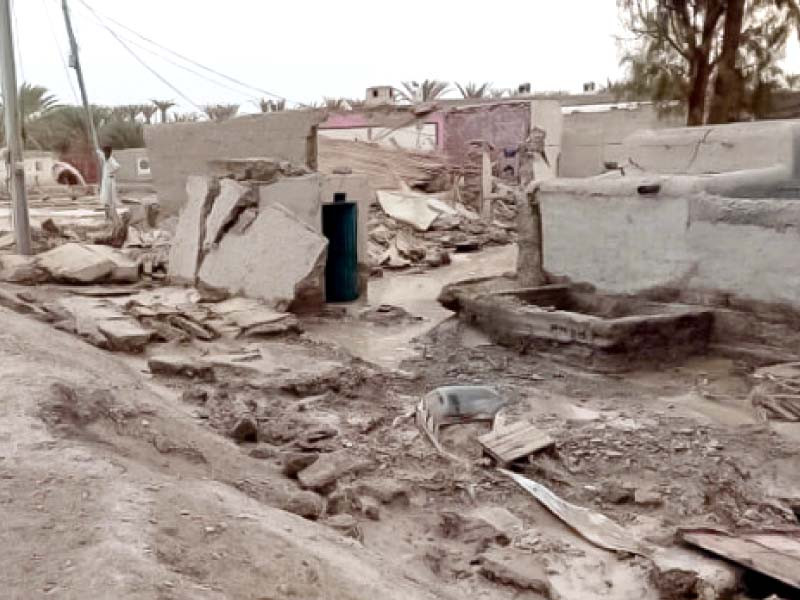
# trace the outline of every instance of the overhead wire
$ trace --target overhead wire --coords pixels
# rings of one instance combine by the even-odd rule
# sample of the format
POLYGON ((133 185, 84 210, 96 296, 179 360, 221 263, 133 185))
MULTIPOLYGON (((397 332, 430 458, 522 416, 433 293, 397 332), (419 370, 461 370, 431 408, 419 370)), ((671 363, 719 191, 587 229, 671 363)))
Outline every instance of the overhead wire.
POLYGON ((76 105, 80 103, 78 96, 68 65, 61 47, 59 43, 54 24, 50 12, 47 0, 42 0, 48 22, 55 46, 57 50, 70 88, 76 105))
MULTIPOLYGON (((257 92, 266 96, 282 100, 286 100, 294 104, 304 106, 305 103, 289 99, 284 96, 244 82, 194 60, 163 45, 147 37, 115 19, 106 15, 102 15, 102 17, 143 40, 197 67, 229 81, 237 85, 257 92)), ((93 14, 100 21, 101 13, 95 9, 84 0, 78 0, 77 1, 93 14)))
POLYGON ((240 95, 248 100, 256 98, 252 95, 244 94, 242 91, 224 83, 218 81, 210 77, 159 53, 159 52, 140 43, 135 41, 128 37, 120 35, 119 36, 130 44, 163 60, 173 65, 197 76, 211 83, 240 95))
POLYGON ((92 12, 97 21, 130 55, 154 76, 193 107, 202 112, 203 108, 199 104, 195 103, 192 99, 149 65, 134 51, 130 47, 121 37, 102 20, 98 14, 81 0, 78 0, 83 4, 92 12))

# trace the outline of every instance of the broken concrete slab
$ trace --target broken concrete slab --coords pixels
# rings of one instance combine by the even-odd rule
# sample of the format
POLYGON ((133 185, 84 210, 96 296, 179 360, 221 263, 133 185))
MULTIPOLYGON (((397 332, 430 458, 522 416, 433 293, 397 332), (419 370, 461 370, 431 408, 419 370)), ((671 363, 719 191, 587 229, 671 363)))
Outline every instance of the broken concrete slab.
POLYGON ((153 337, 153 331, 142 327, 135 321, 125 318, 121 319, 109 319, 99 322, 97 326, 99 331, 108 339, 110 349, 116 351, 136 353, 141 353, 153 337))
POLYGON ((198 278, 203 285, 262 300, 269 306, 282 310, 294 306, 308 304, 322 304, 324 300, 324 272, 327 254, 328 240, 297 219, 291 212, 279 205, 272 205, 261 210, 257 218, 243 234, 228 233, 215 248, 210 250, 203 261, 198 278))
POLYGON ((202 176, 190 176, 186 182, 186 192, 188 200, 180 213, 169 255, 169 278, 174 283, 195 284, 202 249, 205 240, 206 218, 219 191, 219 185, 216 179, 202 176))
POLYGON ((37 256, 37 260, 39 267, 45 270, 54 280, 75 283, 91 283, 103 280, 110 276, 115 266, 114 261, 107 257, 90 249, 87 245, 76 243, 66 243, 37 256))
POLYGON ((412 192, 377 191, 378 200, 383 211, 388 215, 398 221, 412 226, 419 231, 427 231, 441 213, 431 207, 428 196, 412 192))
POLYGON ((219 192, 214 201, 205 223, 205 229, 204 248, 208 248, 219 242, 228 227, 234 223, 241 212, 249 206, 255 204, 255 198, 251 187, 230 179, 222 179, 219 183, 219 192))
POLYGON ((530 590, 547 598, 551 598, 552 594, 550 585, 545 566, 537 561, 535 556, 510 549, 490 549, 479 558, 481 573, 489 579, 496 582, 513 586, 525 590, 530 590))
POLYGON ((110 275, 110 280, 115 283, 133 283, 139 280, 139 264, 124 253, 109 246, 101 245, 88 245, 84 247, 105 259, 112 261, 112 269, 110 275))
POLYGON ((24 255, 4 255, 0 257, 0 280, 12 283, 31 285, 47 280, 47 273, 39 267, 35 256, 25 256, 24 255))
POLYGON ((738 587, 741 569, 731 563, 694 551, 678 547, 658 548, 652 555, 653 568, 651 579, 658 589, 668 590, 676 597, 719 598, 731 597, 738 587), (681 594, 674 594, 677 590, 681 594))
POLYGON ((301 328, 298 319, 289 313, 275 311, 265 306, 257 300, 248 298, 236 297, 219 303, 213 306, 213 312, 221 317, 226 324, 238 328, 241 336, 260 336, 273 335, 293 331, 300 332, 301 328))
POLYGON ((151 357, 148 361, 148 367, 151 373, 160 375, 193 378, 208 381, 214 381, 215 378, 214 373, 213 366, 202 361, 202 360, 180 355, 159 355, 151 357))
POLYGON ((55 306, 65 314, 69 316, 69 330, 86 339, 89 343, 104 349, 127 352, 141 352, 155 333, 151 330, 142 328, 136 320, 127 316, 122 312, 121 308, 105 299, 77 296, 60 299, 55 306))
POLYGON ((337 482, 341 477, 364 470, 371 465, 370 461, 347 450, 341 450, 328 454, 321 455, 318 460, 298 474, 298 478, 302 486, 307 489, 318 490, 324 490, 337 482))

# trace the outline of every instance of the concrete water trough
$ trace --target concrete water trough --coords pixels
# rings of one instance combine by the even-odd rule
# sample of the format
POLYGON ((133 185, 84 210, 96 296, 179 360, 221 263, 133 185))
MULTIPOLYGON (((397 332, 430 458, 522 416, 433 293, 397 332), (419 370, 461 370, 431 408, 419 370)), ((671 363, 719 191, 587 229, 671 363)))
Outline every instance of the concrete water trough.
POLYGON ((523 350, 556 351, 559 355, 579 360, 590 368, 600 371, 624 371, 651 362, 679 361, 689 355, 707 351, 713 323, 713 312, 708 309, 682 304, 653 302, 639 297, 603 294, 568 285, 552 285, 521 289, 513 287, 514 280, 509 278, 486 278, 453 284, 444 288, 439 300, 444 306, 458 313, 461 318, 485 331, 494 342, 523 350))

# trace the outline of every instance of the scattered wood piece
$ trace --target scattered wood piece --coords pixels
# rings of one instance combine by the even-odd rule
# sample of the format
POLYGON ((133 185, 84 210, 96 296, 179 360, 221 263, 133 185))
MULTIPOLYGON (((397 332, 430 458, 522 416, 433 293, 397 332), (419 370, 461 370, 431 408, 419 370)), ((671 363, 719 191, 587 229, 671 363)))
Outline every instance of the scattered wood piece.
POLYGON ((514 461, 554 445, 554 439, 547 433, 526 422, 518 422, 506 427, 501 428, 479 437, 478 441, 483 447, 485 452, 490 456, 502 467, 514 461))
POLYGON ((523 476, 504 469, 498 470, 512 479, 533 496, 556 516, 590 542, 602 548, 609 550, 645 556, 650 556, 653 552, 648 546, 633 537, 622 527, 604 515, 566 502, 544 486, 523 476))
POLYGON ((710 529, 682 529, 680 533, 683 541, 708 551, 794 587, 800 589, 800 528, 787 530, 757 530, 735 535, 722 530, 710 529))

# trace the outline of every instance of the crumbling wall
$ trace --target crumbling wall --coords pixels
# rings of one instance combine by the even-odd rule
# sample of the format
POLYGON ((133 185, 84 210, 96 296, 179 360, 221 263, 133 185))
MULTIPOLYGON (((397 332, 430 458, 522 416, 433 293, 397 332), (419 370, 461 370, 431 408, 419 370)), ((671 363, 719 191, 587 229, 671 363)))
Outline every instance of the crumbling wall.
POLYGON ((281 204, 302 222, 322 235, 322 205, 333 203, 335 194, 344 192, 347 201, 356 203, 358 216, 357 231, 357 256, 362 292, 365 292, 369 275, 368 234, 368 221, 370 205, 375 201, 375 191, 371 188, 368 178, 363 175, 325 175, 316 173, 305 176, 284 179, 268 185, 258 186, 259 207, 263 208, 275 204, 281 204))
POLYGON ((564 127, 561 105, 557 100, 535 100, 530 103, 531 111, 531 125, 545 131, 545 154, 549 162, 547 164, 536 155, 534 169, 536 179, 540 181, 555 178, 558 174, 558 169, 561 159, 563 131, 564 127))
POLYGON ((469 142, 476 140, 484 140, 491 143, 496 149, 497 154, 505 148, 515 148, 528 137, 531 125, 531 107, 529 102, 469 106, 452 108, 445 113, 445 123, 443 133, 443 147, 448 157, 457 162, 466 162, 470 149, 469 142))
POLYGON ((317 111, 285 111, 269 114, 245 116, 221 122, 177 123, 145 127, 145 139, 150 158, 153 178, 163 214, 176 214, 186 202, 185 184, 187 177, 207 172, 209 161, 217 159, 268 156, 298 165, 305 165, 312 169, 316 168, 316 128, 323 116, 317 111))

